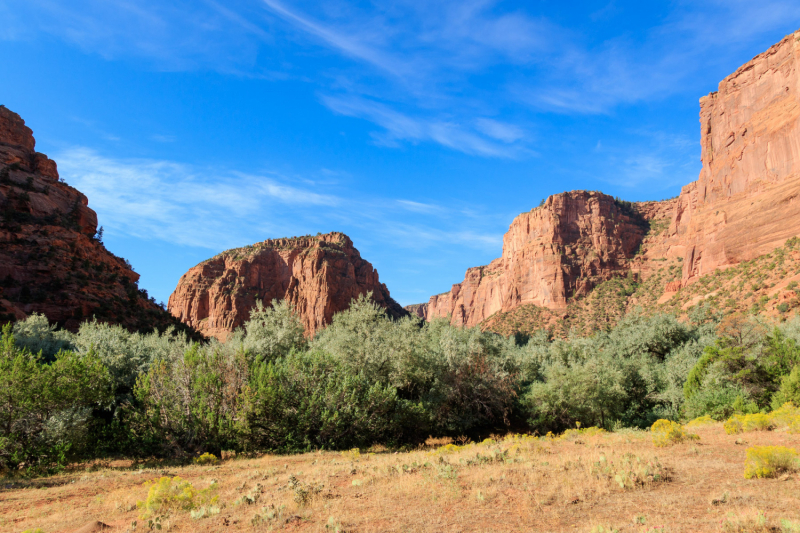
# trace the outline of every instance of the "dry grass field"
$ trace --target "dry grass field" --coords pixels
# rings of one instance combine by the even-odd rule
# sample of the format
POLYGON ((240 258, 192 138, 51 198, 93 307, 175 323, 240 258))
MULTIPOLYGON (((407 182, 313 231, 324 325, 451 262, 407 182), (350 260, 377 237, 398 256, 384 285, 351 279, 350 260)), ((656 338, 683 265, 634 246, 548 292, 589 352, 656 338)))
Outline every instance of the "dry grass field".
POLYGON ((377 447, 370 450, 233 458, 214 464, 156 468, 119 463, 96 465, 54 477, 31 480, 4 480, 0 497, 0 530, 5 532, 40 531, 47 533, 102 530, 97 520, 120 532, 166 531, 407 532, 574 531, 581 532, 800 531, 800 479, 795 473, 770 479, 745 479, 743 474, 747 448, 766 444, 800 448, 800 435, 778 430, 727 435, 720 423, 691 428, 701 438, 665 447, 654 447, 650 432, 626 431, 611 433, 573 430, 557 439, 514 436, 460 446, 445 439, 430 439, 424 448, 398 453, 377 447))

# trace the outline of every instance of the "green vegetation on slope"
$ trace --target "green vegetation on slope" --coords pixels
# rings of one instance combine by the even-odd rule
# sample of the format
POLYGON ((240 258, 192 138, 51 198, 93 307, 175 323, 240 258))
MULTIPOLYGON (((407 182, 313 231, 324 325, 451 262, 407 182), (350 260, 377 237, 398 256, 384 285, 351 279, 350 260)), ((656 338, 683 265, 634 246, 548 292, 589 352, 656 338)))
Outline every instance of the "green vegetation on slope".
POLYGON ((682 261, 678 259, 659 261, 660 267, 642 280, 638 273, 601 282, 588 295, 570 300, 566 312, 560 318, 548 309, 532 305, 522 305, 509 312, 496 313, 481 324, 482 329, 508 336, 517 334, 530 335, 541 329, 546 329, 550 334, 563 337, 571 335, 589 335, 612 328, 629 313, 636 311, 649 316, 660 313, 669 313, 684 319, 697 308, 707 306, 723 314, 741 313, 772 316, 783 319, 793 316, 800 305, 800 239, 793 238, 771 252, 729 268, 708 274, 662 298, 669 283, 681 281, 682 261))

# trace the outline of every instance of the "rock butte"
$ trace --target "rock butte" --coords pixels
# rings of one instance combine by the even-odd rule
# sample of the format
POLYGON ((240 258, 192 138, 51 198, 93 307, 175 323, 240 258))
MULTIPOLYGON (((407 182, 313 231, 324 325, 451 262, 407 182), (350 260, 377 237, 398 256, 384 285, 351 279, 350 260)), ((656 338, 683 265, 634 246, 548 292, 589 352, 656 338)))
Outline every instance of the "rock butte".
POLYGON ((224 340, 231 331, 245 323, 258 299, 268 304, 274 299, 285 299, 292 305, 304 324, 307 334, 312 335, 332 320, 334 313, 347 309, 352 299, 370 292, 374 301, 386 309, 389 316, 398 317, 408 314, 391 297, 386 286, 379 281, 378 273, 371 264, 362 258, 348 236, 335 232, 322 235, 268 240, 247 247, 226 251, 194 267, 182 276, 175 290, 169 299, 168 309, 176 317, 207 335, 224 340))
POLYGON ((515 218, 504 238, 502 256, 488 265, 469 269, 463 281, 444 294, 432 296, 428 303, 409 306, 412 312, 427 319, 450 316, 452 323, 473 327, 497 312, 507 312, 522 304, 533 304, 563 313, 568 299, 585 294, 600 281, 631 272, 644 277, 655 270, 653 262, 669 258, 683 258, 682 279, 667 286, 668 293, 693 282, 701 276, 769 252, 800 232, 800 78, 798 71, 800 32, 795 32, 749 62, 721 82, 718 90, 700 99, 702 169, 698 180, 684 187, 676 200, 632 204, 632 209, 604 194, 576 191, 551 196, 543 206, 515 218), (643 255, 635 255, 646 235, 646 225, 659 219, 669 219, 669 230, 649 242, 643 255))
POLYGON ((125 260, 110 253, 95 237, 97 229, 97 215, 88 206, 88 199, 79 191, 59 180, 56 163, 35 150, 35 142, 32 131, 16 113, 0 105, 0 207, 2 211, 0 222, 0 318, 4 321, 22 319, 34 312, 46 315, 48 319, 70 329, 76 329, 82 321, 95 316, 100 320, 122 324, 132 329, 149 330, 153 327, 179 323, 137 289, 138 276, 125 260))

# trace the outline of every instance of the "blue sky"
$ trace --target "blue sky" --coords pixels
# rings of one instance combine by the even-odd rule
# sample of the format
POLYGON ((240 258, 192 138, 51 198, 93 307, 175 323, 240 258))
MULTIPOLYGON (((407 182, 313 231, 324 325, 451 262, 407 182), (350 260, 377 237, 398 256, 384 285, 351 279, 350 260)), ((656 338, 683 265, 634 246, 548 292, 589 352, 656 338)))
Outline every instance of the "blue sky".
POLYGON ((262 0, 0 0, 0 56, 5 74, 0 89, 0 103, 21 114, 36 134, 37 148, 57 160, 62 177, 85 193, 104 227, 107 248, 131 261, 147 291, 165 302, 185 270, 224 249, 277 237, 343 230, 378 271, 394 297, 403 305, 422 301, 460 281, 467 267, 485 264, 501 254, 502 237, 513 218, 551 194, 574 189, 599 190, 634 201, 672 197, 700 172, 698 99, 745 62, 800 27, 800 3, 782 0, 529 2, 456 1, 375 3, 371 2, 262 0))

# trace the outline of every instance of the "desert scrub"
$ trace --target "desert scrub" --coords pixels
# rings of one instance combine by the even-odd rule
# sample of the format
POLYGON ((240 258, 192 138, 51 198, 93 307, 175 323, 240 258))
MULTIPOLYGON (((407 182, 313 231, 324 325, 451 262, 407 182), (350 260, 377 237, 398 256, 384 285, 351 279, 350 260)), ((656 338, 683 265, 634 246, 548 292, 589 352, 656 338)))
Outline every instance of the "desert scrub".
POLYGON ((694 419, 687 423, 685 427, 688 428, 695 427, 699 427, 716 423, 716 421, 709 415, 705 415, 694 419))
POLYGON ((736 516, 732 513, 729 513, 727 519, 721 523, 721 528, 724 533, 770 533, 774 531, 782 531, 778 529, 771 527, 767 518, 763 511, 757 511, 755 515, 736 516))
POLYGON ((574 441, 578 440, 582 437, 592 437, 602 435, 607 433, 604 429, 592 426, 592 427, 572 429, 569 429, 560 435, 553 438, 556 440, 561 440, 574 441))
POLYGON ((217 503, 218 497, 210 495, 217 489, 215 482, 205 489, 198 490, 190 483, 177 476, 171 477, 162 476, 158 481, 152 480, 144 483, 144 486, 149 488, 147 498, 143 501, 137 502, 137 506, 142 510, 142 519, 154 516, 166 516, 173 512, 194 510, 197 506, 206 504, 213 505, 217 503))
POLYGON ((218 458, 214 455, 210 453, 205 453, 198 457, 192 461, 197 465, 215 465, 219 462, 218 458))
POLYGON ((324 487, 322 484, 316 485, 300 481, 293 475, 289 477, 288 485, 290 490, 292 490, 294 494, 293 498, 296 503, 301 506, 304 506, 310 503, 315 497, 321 493, 324 487))
POLYGON ((667 481, 668 475, 666 470, 656 457, 644 459, 631 453, 627 453, 620 457, 608 459, 605 455, 601 455, 598 461, 593 464, 590 471, 597 479, 605 479, 625 490, 630 490, 652 484, 667 481))
POLYGON ((790 433, 800 433, 800 408, 796 407, 792 402, 787 402, 770 414, 774 423, 778 427, 787 427, 790 433))
POLYGON ((681 443, 688 440, 699 440, 698 436, 687 432, 681 424, 668 420, 662 419, 655 422, 651 427, 651 432, 654 445, 658 447, 663 447, 681 443))
POLYGON ((775 477, 781 474, 796 471, 800 466, 796 449, 780 446, 756 446, 748 449, 745 463, 744 476, 746 479, 775 477))
POLYGON ((194 520, 198 520, 218 515, 221 511, 220 507, 216 505, 212 505, 208 506, 204 506, 200 507, 195 510, 190 510, 190 515, 194 520))
POLYGON ((434 453, 440 454, 444 454, 455 453, 463 450, 470 445, 465 446, 461 446, 450 443, 452 444, 447 444, 438 448, 434 453))
POLYGON ((727 420, 723 425, 726 433, 730 435, 750 431, 766 431, 774 429, 776 427, 772 416, 764 413, 754 413, 756 414, 739 415, 735 415, 727 420))

